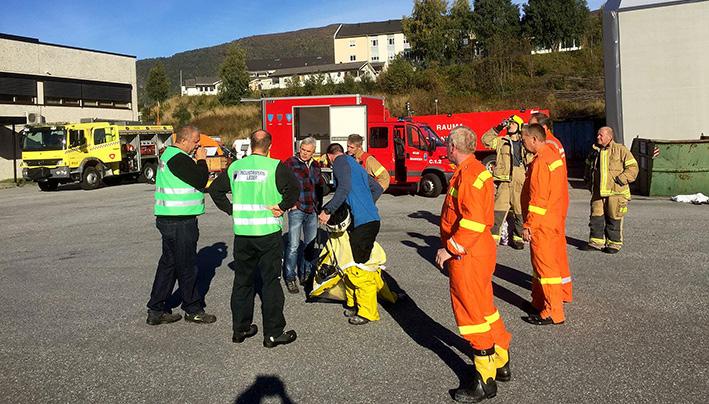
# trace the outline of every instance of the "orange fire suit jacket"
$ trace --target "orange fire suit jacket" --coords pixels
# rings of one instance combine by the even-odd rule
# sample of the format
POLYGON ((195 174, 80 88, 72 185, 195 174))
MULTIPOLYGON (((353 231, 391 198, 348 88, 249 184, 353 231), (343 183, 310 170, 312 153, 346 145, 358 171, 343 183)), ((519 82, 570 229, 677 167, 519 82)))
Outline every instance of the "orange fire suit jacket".
POLYGON ((568 205, 568 188, 564 163, 556 147, 549 144, 544 144, 540 148, 530 166, 522 193, 522 200, 523 214, 525 218, 524 228, 534 229, 540 227, 548 227, 563 229, 563 218, 565 218, 568 205))
POLYGON ((473 253, 477 251, 489 253, 490 248, 495 249, 495 244, 490 231, 494 221, 494 199, 495 191, 491 173, 474 157, 470 156, 457 167, 450 181, 449 190, 442 208, 440 229, 443 246, 452 254, 460 256, 473 253))

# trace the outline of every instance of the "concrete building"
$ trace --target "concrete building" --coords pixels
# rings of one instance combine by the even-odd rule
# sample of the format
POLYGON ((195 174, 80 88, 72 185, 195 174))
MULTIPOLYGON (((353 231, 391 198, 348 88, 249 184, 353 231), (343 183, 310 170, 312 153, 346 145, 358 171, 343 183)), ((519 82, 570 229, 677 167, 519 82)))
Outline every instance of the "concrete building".
POLYGON ((699 139, 702 134, 709 135, 709 48, 709 1, 610 0, 605 4, 603 15, 606 112, 607 123, 616 130, 616 140, 630 146, 634 137, 652 139, 699 139))
POLYGON ((41 42, 37 39, 4 34, 0 34, 0 111, 0 179, 13 178, 13 160, 21 157, 19 133, 26 123, 49 122, 76 122, 88 118, 124 120, 137 120, 136 57, 132 56, 41 42))
POLYGON ((181 96, 187 96, 212 95, 217 95, 222 82, 221 79, 214 77, 197 77, 193 79, 187 79, 181 86, 181 96))
POLYGON ((376 67, 384 68, 388 62, 395 58, 399 54, 406 52, 411 48, 403 33, 402 20, 390 20, 386 21, 349 24, 340 24, 334 35, 334 47, 335 63, 344 63, 368 61, 376 67))

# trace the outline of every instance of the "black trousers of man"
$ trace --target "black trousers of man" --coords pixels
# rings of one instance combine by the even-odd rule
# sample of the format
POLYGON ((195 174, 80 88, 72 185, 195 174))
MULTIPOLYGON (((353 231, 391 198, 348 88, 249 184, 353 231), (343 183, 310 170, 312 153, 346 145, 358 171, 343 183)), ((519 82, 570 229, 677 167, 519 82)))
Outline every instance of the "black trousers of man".
POLYGON ((253 321, 254 301, 256 291, 257 277, 261 286, 261 294, 264 338, 280 336, 283 332, 286 322, 283 314, 284 296, 280 281, 283 253, 283 244, 281 231, 262 236, 235 236, 234 247, 235 272, 231 300, 234 333, 248 331, 253 321))
POLYGON ((155 312, 166 312, 165 304, 172 291, 176 278, 182 295, 182 309, 189 314, 198 313, 202 308, 202 300, 196 285, 196 271, 195 267, 197 243, 199 238, 198 220, 196 216, 182 217, 156 216, 156 226, 162 236, 162 254, 159 261, 149 301, 147 305, 148 309, 155 312))
POLYGON ((353 228, 350 232, 350 244, 354 261, 357 263, 365 263, 369 260, 374 243, 380 229, 380 221, 372 221, 353 228))

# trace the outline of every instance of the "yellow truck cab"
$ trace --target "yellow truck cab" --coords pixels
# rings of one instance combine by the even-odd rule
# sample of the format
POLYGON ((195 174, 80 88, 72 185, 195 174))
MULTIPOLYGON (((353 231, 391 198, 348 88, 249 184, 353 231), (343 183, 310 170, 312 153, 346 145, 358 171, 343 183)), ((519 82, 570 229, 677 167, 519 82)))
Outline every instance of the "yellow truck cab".
POLYGON ((122 176, 132 176, 143 182, 154 182, 160 152, 172 142, 173 126, 148 125, 137 122, 98 121, 81 123, 52 123, 26 126, 22 133, 22 171, 24 179, 38 182, 39 188, 44 191, 56 191, 58 184, 80 182, 82 188, 88 190, 98 188, 104 180, 118 179, 122 176))

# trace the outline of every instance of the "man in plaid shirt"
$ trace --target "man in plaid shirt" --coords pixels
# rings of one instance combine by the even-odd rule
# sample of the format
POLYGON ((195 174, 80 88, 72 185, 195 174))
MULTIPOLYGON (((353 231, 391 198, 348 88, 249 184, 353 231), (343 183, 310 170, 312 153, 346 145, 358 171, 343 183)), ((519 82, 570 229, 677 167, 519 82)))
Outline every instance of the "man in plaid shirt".
POLYGON ((319 163, 312 158, 316 147, 316 140, 309 136, 300 142, 298 154, 284 161, 286 165, 292 169, 299 183, 300 189, 300 194, 295 207, 288 212, 288 244, 285 259, 285 280, 287 289, 291 293, 299 293, 299 289, 296 283, 296 274, 301 285, 304 286, 306 282, 311 276, 317 255, 315 248, 315 238, 317 234, 317 218, 318 210, 322 204, 323 187, 325 183, 322 177, 319 163), (303 235, 304 249, 302 260, 298 261, 298 250, 301 238, 301 230, 303 235))

